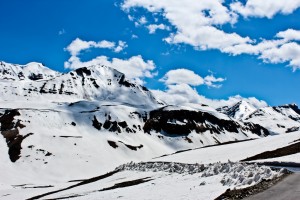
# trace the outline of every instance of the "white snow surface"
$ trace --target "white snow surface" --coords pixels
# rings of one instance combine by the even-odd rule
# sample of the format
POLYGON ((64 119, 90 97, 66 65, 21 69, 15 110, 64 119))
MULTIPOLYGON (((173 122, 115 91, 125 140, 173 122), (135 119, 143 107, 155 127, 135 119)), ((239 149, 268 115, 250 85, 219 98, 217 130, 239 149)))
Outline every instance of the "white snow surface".
POLYGON ((25 65, 22 65, 12 64, 1 61, 0 64, 0 79, 9 80, 16 80, 14 81, 23 80, 30 80, 29 76, 36 75, 41 75, 41 80, 45 80, 53 78, 58 76, 62 73, 60 73, 48 68, 41 63, 33 62, 31 62, 25 65))
POLYGON ((226 162, 229 160, 233 161, 237 161, 245 159, 248 157, 267 151, 274 150, 282 147, 287 146, 295 141, 300 139, 300 131, 291 133, 274 136, 269 136, 264 138, 242 142, 231 144, 209 147, 202 148, 175 154, 154 159, 154 161, 176 162, 193 163, 197 162, 198 163, 205 164, 217 162, 226 162))

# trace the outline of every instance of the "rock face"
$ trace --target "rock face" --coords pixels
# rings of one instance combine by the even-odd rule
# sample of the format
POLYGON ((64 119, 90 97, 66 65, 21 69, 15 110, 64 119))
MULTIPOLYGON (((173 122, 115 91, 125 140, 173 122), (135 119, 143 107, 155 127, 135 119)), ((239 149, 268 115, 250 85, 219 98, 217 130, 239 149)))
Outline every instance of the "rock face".
POLYGON ((150 112, 150 118, 146 122, 143 128, 145 132, 150 133, 151 131, 155 131, 161 133, 165 133, 169 135, 187 135, 194 131, 197 133, 203 133, 209 130, 211 134, 218 134, 227 132, 238 133, 242 132, 243 130, 252 132, 258 135, 264 136, 269 135, 268 131, 259 125, 255 124, 249 123, 242 125, 235 121, 231 120, 227 120, 218 118, 212 114, 206 112, 186 110, 167 110, 159 109, 150 112))
POLYGON ((20 157, 22 147, 21 146, 23 140, 27 137, 33 134, 34 133, 30 133, 25 135, 24 136, 19 134, 19 128, 21 129, 25 127, 26 126, 22 124, 20 120, 15 121, 14 116, 19 116, 20 114, 18 110, 6 110, 4 114, 0 117, 0 122, 1 126, 0 130, 2 135, 6 140, 6 141, 8 148, 8 153, 11 161, 13 162, 17 161, 20 157))

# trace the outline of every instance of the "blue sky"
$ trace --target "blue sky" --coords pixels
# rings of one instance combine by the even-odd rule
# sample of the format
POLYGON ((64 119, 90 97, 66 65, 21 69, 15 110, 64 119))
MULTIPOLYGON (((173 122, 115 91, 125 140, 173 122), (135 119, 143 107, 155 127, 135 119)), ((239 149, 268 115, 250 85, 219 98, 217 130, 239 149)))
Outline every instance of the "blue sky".
POLYGON ((267 0, 263 1, 255 0, 242 1, 200 0, 171 0, 167 1, 157 0, 150 1, 146 0, 91 0, 87 1, 77 0, 42 0, 12 0, 8 1, 0 0, 0 6, 0 60, 12 63, 25 64, 32 61, 41 62, 50 68, 64 72, 74 68, 92 63, 102 62, 109 65, 123 64, 127 66, 133 63, 134 67, 115 67, 127 74, 133 79, 152 89, 170 92, 170 85, 176 85, 185 84, 207 98, 222 99, 237 95, 262 99, 273 105, 292 103, 300 104, 300 95, 299 91, 300 79, 300 21, 300 2, 296 0, 267 0), (76 58, 80 63, 73 62, 70 58, 76 58), (169 72, 173 72, 173 78, 168 77, 169 72), (81 43, 74 43, 77 37, 81 43), (265 43, 269 43, 268 47, 263 47, 265 43), (178 69, 186 69, 183 71, 175 71, 178 69), (81 45, 87 45, 86 49, 81 45))

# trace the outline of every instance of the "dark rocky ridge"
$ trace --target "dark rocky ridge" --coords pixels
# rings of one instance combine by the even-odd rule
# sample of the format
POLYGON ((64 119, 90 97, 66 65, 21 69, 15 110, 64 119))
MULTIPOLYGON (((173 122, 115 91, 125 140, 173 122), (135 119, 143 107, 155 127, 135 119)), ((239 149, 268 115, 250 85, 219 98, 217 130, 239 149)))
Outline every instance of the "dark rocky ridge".
POLYGON ((248 130, 258 135, 269 135, 269 131, 259 125, 251 123, 245 123, 244 126, 241 125, 235 121, 229 120, 220 119, 215 116, 211 114, 206 112, 185 110, 174 110, 168 111, 161 109, 155 110, 150 112, 150 118, 146 122, 143 128, 146 133, 150 133, 150 131, 163 132, 173 136, 180 135, 187 135, 194 131, 197 133, 202 133, 210 130, 211 134, 219 134, 225 131, 237 133, 248 130), (175 121, 181 123, 171 123, 175 121))

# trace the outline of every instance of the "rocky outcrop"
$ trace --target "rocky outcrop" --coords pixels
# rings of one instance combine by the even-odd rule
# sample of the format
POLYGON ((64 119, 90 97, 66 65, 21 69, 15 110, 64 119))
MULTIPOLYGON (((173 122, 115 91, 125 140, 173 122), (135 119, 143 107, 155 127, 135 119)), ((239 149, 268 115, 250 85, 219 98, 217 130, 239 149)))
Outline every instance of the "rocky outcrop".
POLYGON ((228 120, 220 119, 211 114, 204 112, 199 111, 181 110, 176 110, 166 111, 162 109, 158 109, 160 110, 155 110, 150 112, 150 118, 146 122, 143 128, 145 132, 149 133, 153 130, 157 132, 164 132, 171 135, 187 135, 193 131, 198 133, 202 133, 208 131, 212 133, 216 133, 218 134, 224 131, 234 132, 238 133, 240 126, 237 122, 228 120))
POLYGON ((9 157, 12 162, 16 162, 20 157, 22 147, 21 145, 23 140, 27 137, 33 134, 34 133, 29 133, 25 135, 24 136, 19 134, 19 128, 21 129, 25 127, 26 126, 22 124, 20 120, 14 120, 15 116, 19 116, 20 114, 18 110, 14 109, 15 110, 6 110, 4 114, 0 117, 0 122, 1 126, 0 130, 2 135, 6 140, 7 145, 9 149, 8 150, 9 157))
POLYGON ((218 118, 212 114, 205 112, 200 111, 182 110, 167 110, 159 109, 150 112, 150 118, 146 122, 143 128, 145 132, 150 133, 150 131, 154 131, 171 135, 187 135, 194 131, 197 133, 202 133, 208 131, 212 134, 219 134, 226 131, 231 132, 238 133, 244 131, 249 131, 258 135, 269 135, 268 130, 264 128, 259 125, 251 123, 246 123, 242 125, 233 120, 227 120, 218 118))

